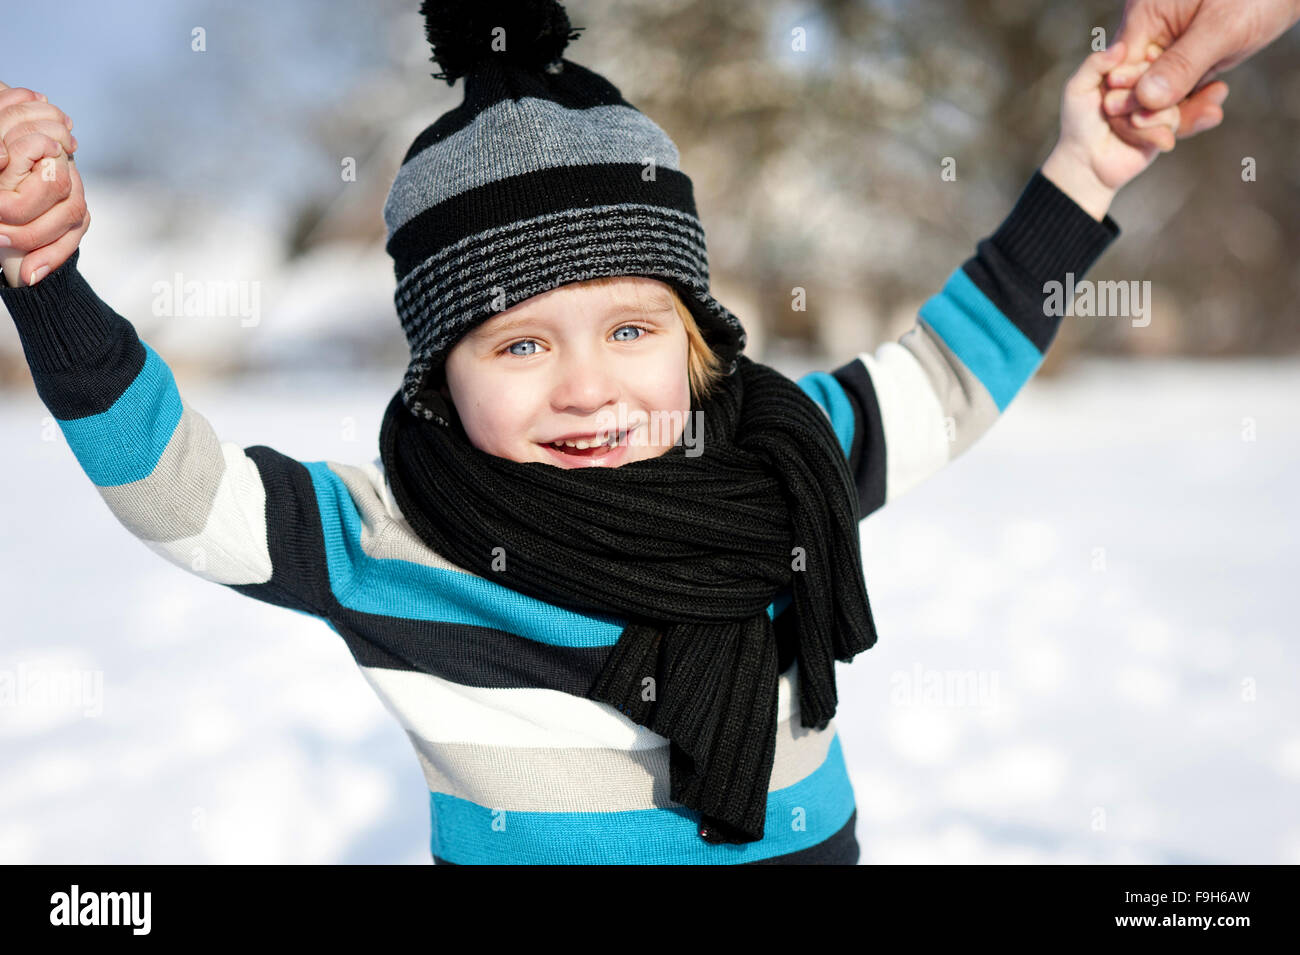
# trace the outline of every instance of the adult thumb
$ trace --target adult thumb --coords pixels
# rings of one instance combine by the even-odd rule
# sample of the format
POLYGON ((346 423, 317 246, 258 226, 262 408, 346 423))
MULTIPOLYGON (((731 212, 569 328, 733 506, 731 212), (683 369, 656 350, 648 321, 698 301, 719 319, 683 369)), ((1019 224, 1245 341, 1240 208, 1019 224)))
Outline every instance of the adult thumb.
POLYGON ((1163 109, 1184 100, 1202 78, 1228 53, 1232 40, 1206 18, 1198 16, 1183 35, 1179 38, 1155 60, 1138 82, 1135 92, 1138 99, 1147 110, 1163 109))

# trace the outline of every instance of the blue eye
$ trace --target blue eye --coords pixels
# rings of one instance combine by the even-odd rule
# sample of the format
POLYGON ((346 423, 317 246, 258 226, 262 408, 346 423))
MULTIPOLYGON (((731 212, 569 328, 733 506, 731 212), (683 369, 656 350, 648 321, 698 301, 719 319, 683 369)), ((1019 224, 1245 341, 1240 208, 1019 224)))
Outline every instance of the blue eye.
MULTIPOLYGON (((649 330, 643 326, 630 324, 623 326, 616 330, 615 335, 620 331, 630 329, 636 329, 648 333, 649 330)), ((635 341, 644 335, 639 335, 634 338, 626 338, 620 340, 622 341, 635 341)))
POLYGON ((516 346, 531 343, 535 345, 536 341, 528 339, 513 343, 503 350, 516 357, 530 357, 527 355, 520 355, 510 350, 516 346))
MULTIPOLYGON (((537 345, 536 341, 531 339, 523 339, 505 346, 501 350, 501 354, 508 354, 514 357, 531 357, 538 352, 522 354, 512 351, 516 346, 528 344, 537 345)), ((615 336, 619 332, 630 329, 638 330, 644 334, 629 338, 622 338, 617 340, 624 342, 633 342, 650 333, 651 327, 636 324, 627 324, 615 330, 615 336)))

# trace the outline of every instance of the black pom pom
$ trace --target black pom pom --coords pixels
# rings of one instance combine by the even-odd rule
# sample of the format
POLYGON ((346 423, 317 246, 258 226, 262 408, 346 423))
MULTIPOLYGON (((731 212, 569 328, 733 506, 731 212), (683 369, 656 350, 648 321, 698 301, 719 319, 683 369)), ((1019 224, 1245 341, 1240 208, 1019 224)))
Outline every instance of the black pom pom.
POLYGON ((450 85, 473 70, 476 64, 492 56, 501 56, 529 69, 543 70, 559 60, 570 40, 578 37, 581 28, 572 28, 565 10, 557 0, 423 0, 420 11, 426 22, 426 36, 433 49, 433 59, 443 70, 433 78, 444 79, 450 85))

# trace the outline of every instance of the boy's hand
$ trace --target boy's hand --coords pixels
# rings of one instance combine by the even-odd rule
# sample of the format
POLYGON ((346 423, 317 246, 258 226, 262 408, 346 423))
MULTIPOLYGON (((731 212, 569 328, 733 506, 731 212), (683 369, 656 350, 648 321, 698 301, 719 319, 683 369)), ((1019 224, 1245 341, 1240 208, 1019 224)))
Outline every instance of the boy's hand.
POLYGON ((14 286, 30 284, 62 265, 76 249, 90 224, 82 183, 69 154, 77 148, 70 118, 38 93, 0 83, 0 259, 9 285, 14 286))
MULTIPOLYGON (((1092 54, 1067 82, 1062 100, 1061 134, 1056 146, 1042 167, 1043 173, 1099 220, 1103 218, 1116 192, 1145 169, 1163 149, 1150 145, 1134 145, 1117 136, 1102 109, 1106 75, 1123 62, 1125 48, 1123 42, 1115 42, 1105 51, 1092 54)), ((1176 130, 1180 111, 1174 105, 1142 121, 1152 125, 1163 124, 1176 130)))

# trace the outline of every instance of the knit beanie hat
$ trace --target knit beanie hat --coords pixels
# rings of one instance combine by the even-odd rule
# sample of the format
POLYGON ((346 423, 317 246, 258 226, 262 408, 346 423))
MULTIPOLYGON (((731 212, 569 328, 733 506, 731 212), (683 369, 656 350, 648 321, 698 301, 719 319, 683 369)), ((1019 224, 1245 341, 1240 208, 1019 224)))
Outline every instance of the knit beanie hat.
POLYGON ((387 250, 395 262, 395 303, 412 355, 400 389, 402 401, 413 413, 446 426, 451 411, 439 392, 447 352, 469 331, 501 311, 560 285, 609 276, 645 276, 666 282, 677 291, 729 376, 747 340, 739 319, 711 296, 704 234, 695 209, 691 180, 680 170, 677 146, 656 123, 623 99, 618 89, 600 75, 561 56, 576 32, 557 0, 424 0, 420 10, 440 73, 431 75, 450 84, 464 77, 464 101, 423 130, 406 153, 386 201, 387 250))

